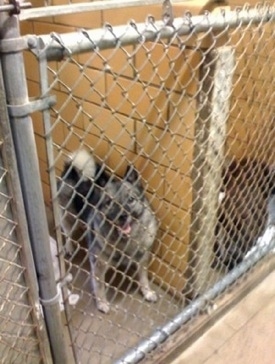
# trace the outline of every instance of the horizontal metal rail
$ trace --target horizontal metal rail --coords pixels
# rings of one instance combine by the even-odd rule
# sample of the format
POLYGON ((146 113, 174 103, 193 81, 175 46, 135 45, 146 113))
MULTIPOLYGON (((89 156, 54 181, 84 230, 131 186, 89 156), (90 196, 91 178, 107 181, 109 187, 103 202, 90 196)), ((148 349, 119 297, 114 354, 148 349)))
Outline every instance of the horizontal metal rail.
POLYGON ((232 11, 228 11, 212 14, 211 13, 198 16, 187 15, 182 18, 175 18, 172 26, 166 26, 163 21, 156 21, 151 17, 144 23, 137 23, 131 22, 126 26, 118 26, 114 27, 107 25, 102 29, 98 29, 86 31, 82 29, 80 31, 62 34, 53 33, 39 36, 28 36, 28 45, 38 56, 42 55, 49 60, 61 60, 71 55, 86 52, 93 50, 107 49, 129 45, 138 44, 149 41, 155 41, 202 32, 222 30, 240 26, 270 22, 275 20, 275 6, 263 6, 256 9, 245 9, 232 11))
MULTIPOLYGON (((86 2, 73 4, 55 6, 51 6, 35 8, 23 12, 19 15, 20 20, 26 20, 38 18, 47 16, 53 16, 80 13, 90 11, 96 11, 113 9, 134 7, 137 6, 160 5, 162 0, 122 0, 118 1, 108 0, 103 1, 86 2)), ((182 0, 173 0, 172 3, 178 3, 182 2, 182 0)))
POLYGON ((13 2, 15 3, 5 4, 1 5, 0 8, 0 12, 9 12, 17 14, 23 9, 27 9, 32 7, 32 6, 31 2, 19 3, 13 2))

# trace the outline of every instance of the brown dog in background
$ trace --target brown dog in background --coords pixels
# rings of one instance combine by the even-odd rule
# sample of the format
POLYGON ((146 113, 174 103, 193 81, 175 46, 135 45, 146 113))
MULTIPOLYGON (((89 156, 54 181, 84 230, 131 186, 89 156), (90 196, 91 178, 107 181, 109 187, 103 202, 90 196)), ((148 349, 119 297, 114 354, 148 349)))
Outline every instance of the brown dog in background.
POLYGON ((218 220, 216 228, 216 240, 214 246, 214 251, 216 259, 215 263, 221 263, 229 269, 233 268, 242 261, 247 252, 256 244, 258 238, 262 233, 267 222, 268 216, 268 202, 275 185, 274 176, 274 170, 266 164, 255 160, 248 159, 244 159, 239 161, 233 160, 229 162, 223 171, 221 192, 223 193, 218 212, 218 220))

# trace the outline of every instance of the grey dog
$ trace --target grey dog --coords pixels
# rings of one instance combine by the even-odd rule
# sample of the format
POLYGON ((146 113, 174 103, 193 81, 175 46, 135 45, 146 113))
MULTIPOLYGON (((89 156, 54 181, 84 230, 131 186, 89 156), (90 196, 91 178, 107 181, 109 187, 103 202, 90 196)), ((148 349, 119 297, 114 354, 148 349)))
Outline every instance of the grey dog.
POLYGON ((64 168, 58 193, 62 214, 62 227, 67 239, 66 247, 71 250, 70 233, 72 226, 79 222, 85 230, 88 247, 91 272, 91 280, 92 288, 98 310, 108 314, 111 306, 106 297, 105 280, 106 272, 110 266, 116 266, 128 262, 136 264, 141 292, 146 300, 153 302, 157 301, 157 294, 150 288, 147 271, 151 248, 156 236, 158 223, 146 197, 140 179, 139 173, 132 166, 128 167, 122 179, 107 173, 103 165, 96 163, 92 155, 86 149, 81 149, 71 155, 64 168))

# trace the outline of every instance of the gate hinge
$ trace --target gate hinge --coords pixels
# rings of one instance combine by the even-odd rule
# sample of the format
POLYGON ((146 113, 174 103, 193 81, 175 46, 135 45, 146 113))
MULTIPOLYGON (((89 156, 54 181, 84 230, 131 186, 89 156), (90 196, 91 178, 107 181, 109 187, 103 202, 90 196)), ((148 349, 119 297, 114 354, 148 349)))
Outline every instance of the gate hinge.
POLYGON ((20 105, 8 105, 8 112, 11 117, 18 117, 18 118, 27 116, 36 111, 43 111, 48 109, 54 105, 55 105, 56 101, 56 96, 46 96, 46 97, 39 99, 31 100, 28 102, 24 104, 20 105))

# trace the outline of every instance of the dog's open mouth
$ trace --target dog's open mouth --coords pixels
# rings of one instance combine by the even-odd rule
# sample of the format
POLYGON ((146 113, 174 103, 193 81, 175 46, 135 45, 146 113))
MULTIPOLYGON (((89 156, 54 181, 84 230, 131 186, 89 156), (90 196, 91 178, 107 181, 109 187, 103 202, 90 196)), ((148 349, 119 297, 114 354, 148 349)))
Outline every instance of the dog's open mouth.
POLYGON ((125 235, 129 235, 131 232, 131 228, 132 230, 130 223, 128 222, 127 221, 124 225, 119 227, 120 232, 125 235))

